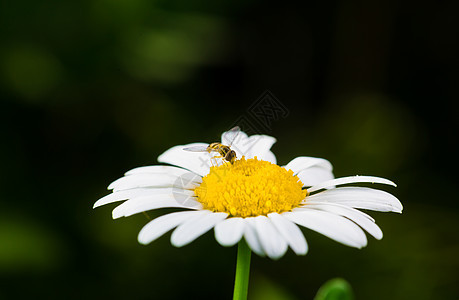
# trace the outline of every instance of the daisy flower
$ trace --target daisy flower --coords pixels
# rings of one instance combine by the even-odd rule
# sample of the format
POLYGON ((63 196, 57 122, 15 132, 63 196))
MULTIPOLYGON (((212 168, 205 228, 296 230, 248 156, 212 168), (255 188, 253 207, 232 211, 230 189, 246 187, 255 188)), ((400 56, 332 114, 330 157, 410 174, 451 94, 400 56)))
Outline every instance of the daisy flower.
POLYGON ((241 241, 258 255, 277 259, 283 256, 289 247, 298 255, 305 255, 308 250, 308 245, 300 227, 308 228, 350 247, 361 248, 368 244, 365 232, 379 240, 384 236, 373 218, 357 209, 402 213, 402 205, 399 200, 388 192, 367 187, 347 186, 342 185, 361 183, 375 183, 396 186, 391 180, 370 176, 355 176, 334 178, 331 163, 324 159, 304 156, 295 158, 284 166, 277 165, 275 156, 270 149, 277 139, 266 135, 252 135, 232 130, 222 134, 221 144, 228 145, 235 151, 237 159, 231 163, 211 156, 209 152, 192 152, 183 150, 209 147, 207 143, 197 143, 175 146, 159 156, 158 161, 167 165, 146 166, 130 170, 121 178, 110 184, 108 188, 114 192, 96 201, 93 208, 114 202, 125 201, 113 210, 113 219, 161 208, 176 208, 180 210, 153 219, 141 229, 137 240, 142 244, 148 244, 175 228, 171 236, 172 245, 180 247, 188 244, 213 228, 217 242, 223 246, 232 246, 241 241))

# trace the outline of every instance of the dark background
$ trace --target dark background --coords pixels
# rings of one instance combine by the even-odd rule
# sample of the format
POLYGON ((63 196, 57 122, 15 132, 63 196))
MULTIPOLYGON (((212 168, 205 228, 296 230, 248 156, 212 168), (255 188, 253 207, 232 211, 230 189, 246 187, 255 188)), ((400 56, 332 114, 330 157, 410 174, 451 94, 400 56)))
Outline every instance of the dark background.
POLYGON ((156 157, 171 146, 197 141, 215 142, 221 133, 249 114, 248 109, 267 89, 288 109, 289 115, 273 120, 268 130, 260 130, 279 139, 273 149, 281 165, 300 155, 323 157, 333 162, 336 176, 363 174, 390 178, 399 185, 396 189, 386 188, 404 203, 404 214, 372 213, 386 235, 380 242, 369 237, 369 246, 361 250, 348 248, 310 231, 305 231, 311 250, 304 258, 290 252, 278 262, 253 256, 249 298, 254 299, 311 299, 321 284, 334 276, 348 279, 358 299, 459 299, 459 257, 457 176, 458 82, 458 1, 319 1, 300 7, 286 1, 150 1, 144 0, 42 1, 0 1, 0 135, 0 299, 52 298, 63 299, 231 299, 237 248, 221 248, 210 233, 180 250, 170 245, 169 234, 148 246, 138 245, 137 233, 147 221, 142 214, 114 221, 110 218, 113 205, 92 210, 93 202, 105 195, 108 184, 133 167, 158 163, 156 157))

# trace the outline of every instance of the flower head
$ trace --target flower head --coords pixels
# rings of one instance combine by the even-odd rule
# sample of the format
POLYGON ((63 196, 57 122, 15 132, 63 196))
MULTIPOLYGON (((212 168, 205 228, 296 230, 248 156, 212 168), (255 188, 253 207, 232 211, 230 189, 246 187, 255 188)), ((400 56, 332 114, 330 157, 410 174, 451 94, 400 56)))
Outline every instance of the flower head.
MULTIPOLYGON (((269 150, 275 142, 274 138, 264 135, 248 136, 241 131, 230 147, 236 152, 237 160, 232 163, 210 158, 209 153, 189 152, 182 150, 188 147, 207 147, 202 143, 176 146, 168 150, 159 157, 157 161, 175 166, 160 165, 135 168, 108 186, 114 192, 98 200, 93 207, 119 201, 126 200, 113 210, 113 219, 150 210, 168 207, 187 209, 163 215, 149 222, 139 233, 138 239, 141 244, 148 244, 174 228, 170 242, 177 247, 186 245, 213 228, 216 240, 223 246, 232 246, 244 238, 251 249, 259 255, 276 259, 282 257, 289 247, 298 255, 306 255, 308 248, 306 240, 298 225, 311 229, 345 245, 358 248, 366 247, 367 239, 364 230, 377 239, 382 239, 382 231, 371 217, 356 209, 401 212, 402 206, 398 199, 386 192, 366 187, 339 187, 344 184, 357 183, 378 183, 396 186, 393 182, 383 178, 368 176, 353 176, 334 179, 332 166, 327 160, 310 157, 297 157, 283 167, 276 165, 276 156, 269 150)), ((222 144, 228 146, 231 132, 222 134, 222 144)))
POLYGON ((198 201, 202 204, 204 209, 210 210, 216 212, 224 212, 228 213, 230 217, 256 217, 262 215, 266 216, 270 213, 276 212, 279 213, 289 211, 299 206, 301 202, 305 197, 307 193, 298 177, 291 171, 266 161, 261 161, 256 158, 250 159, 246 159, 243 155, 242 159, 238 160, 233 164, 225 164, 215 167, 211 167, 210 172, 203 179, 201 184, 194 191, 198 201))

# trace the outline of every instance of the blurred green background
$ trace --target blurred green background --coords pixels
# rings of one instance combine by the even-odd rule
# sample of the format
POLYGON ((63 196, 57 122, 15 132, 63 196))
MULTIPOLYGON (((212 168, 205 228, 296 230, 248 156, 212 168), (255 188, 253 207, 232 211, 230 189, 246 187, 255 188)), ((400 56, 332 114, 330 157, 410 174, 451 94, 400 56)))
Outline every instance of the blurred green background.
POLYGON ((459 299, 459 208, 457 190, 458 69, 458 1, 318 1, 299 8, 290 2, 234 1, 164 1, 128 0, 59 1, 0 1, 0 143, 0 299, 231 299, 237 248, 220 248, 210 232, 182 250, 170 246, 169 234, 148 246, 137 244, 137 233, 147 221, 143 214, 114 221, 110 218, 113 205, 92 210, 93 202, 108 193, 105 186, 131 168, 157 163, 157 156, 174 145, 198 141, 214 142, 241 117, 267 88, 289 109, 289 116, 275 120, 266 132, 279 140, 273 148, 281 165, 300 154, 327 158, 334 164, 336 176, 363 174, 390 178, 399 185, 396 189, 387 188, 404 203, 404 214, 371 213, 386 234, 380 242, 369 237, 369 246, 361 250, 348 248, 310 231, 305 232, 311 249, 304 258, 290 253, 277 262, 253 256, 249 298, 254 299, 311 299, 322 284, 333 276, 348 279, 357 299, 459 299))

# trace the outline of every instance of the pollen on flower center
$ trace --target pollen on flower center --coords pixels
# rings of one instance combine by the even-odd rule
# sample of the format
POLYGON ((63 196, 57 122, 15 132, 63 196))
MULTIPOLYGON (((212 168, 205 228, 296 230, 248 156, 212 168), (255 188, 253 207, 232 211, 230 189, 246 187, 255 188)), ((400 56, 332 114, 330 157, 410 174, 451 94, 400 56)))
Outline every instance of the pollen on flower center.
POLYGON ((307 191, 301 188, 303 185, 297 176, 293 176, 293 171, 285 169, 279 166, 266 161, 259 160, 256 158, 246 160, 243 156, 242 159, 236 161, 232 164, 226 164, 215 167, 211 167, 209 174, 204 177, 200 186, 194 190, 199 202, 203 204, 203 208, 216 212, 226 212, 235 217, 253 217, 261 215, 266 215, 273 212, 281 213, 292 209, 299 206, 301 201, 306 197, 307 191))

